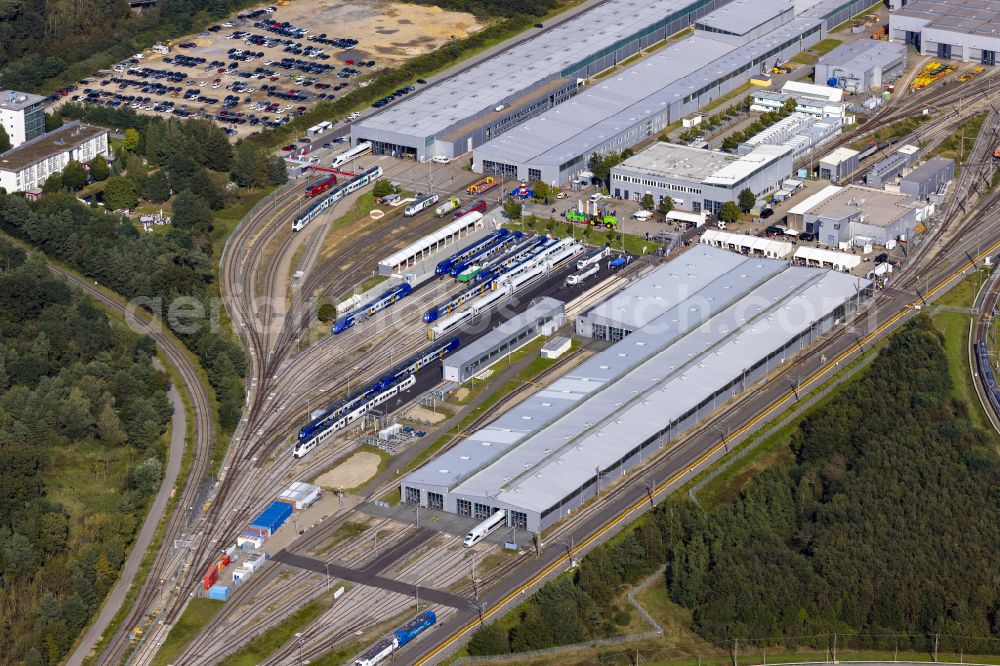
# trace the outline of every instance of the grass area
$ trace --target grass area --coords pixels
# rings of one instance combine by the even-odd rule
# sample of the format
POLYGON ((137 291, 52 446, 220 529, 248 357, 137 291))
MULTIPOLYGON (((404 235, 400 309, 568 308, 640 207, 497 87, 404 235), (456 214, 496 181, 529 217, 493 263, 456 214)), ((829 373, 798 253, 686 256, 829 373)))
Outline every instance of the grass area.
POLYGON ((831 38, 827 38, 822 40, 808 50, 819 56, 825 55, 843 43, 842 40, 831 38))
POLYGON ((510 227, 546 234, 551 237, 560 238, 572 236, 589 244, 599 246, 611 243, 612 249, 638 255, 649 254, 659 245, 655 240, 647 240, 641 236, 620 231, 627 225, 628 221, 619 220, 618 229, 609 229, 602 227, 580 225, 553 218, 528 216, 520 225, 511 223, 510 227))
POLYGON ((265 661, 267 657, 291 639, 300 629, 313 621, 323 612, 329 608, 333 600, 332 593, 325 593, 300 608, 294 613, 279 623, 253 639, 241 649, 220 662, 220 666, 254 666, 265 661))
POLYGON ((814 65, 818 61, 819 57, 807 51, 804 51, 791 57, 790 60, 795 63, 808 66, 814 65))
MULTIPOLYGON (((962 400, 968 405, 970 421, 975 425, 988 431, 992 430, 990 422, 982 407, 976 392, 968 360, 969 327, 974 315, 957 312, 938 312, 931 317, 936 328, 945 336, 945 349, 949 362, 949 371, 952 382, 952 395, 957 399, 962 400)), ((987 275, 986 271, 980 271, 970 275, 936 301, 935 305, 947 307, 970 307, 987 275)))
POLYGON ((165 666, 175 663, 175 659, 189 642, 195 637, 222 606, 224 602, 203 597, 196 597, 191 599, 187 607, 173 627, 152 661, 152 666, 165 666))
MULTIPOLYGON (((220 257, 225 243, 237 225, 256 204, 262 199, 278 188, 277 186, 270 186, 241 194, 238 199, 224 208, 214 213, 214 222, 212 236, 213 256, 220 257)), ((214 271, 218 272, 218 262, 214 262, 214 271)))
POLYGON ((970 155, 988 113, 985 111, 973 116, 955 128, 954 132, 941 142, 928 157, 939 156, 954 159, 957 173, 964 158, 970 155))
POLYGON ((397 506, 401 501, 401 489, 398 484, 394 488, 378 499, 392 506, 397 506))
POLYGON ((748 82, 719 98, 711 102, 700 109, 700 113, 704 114, 737 99, 742 99, 754 86, 748 82))
POLYGON ((385 275, 375 275, 365 280, 361 283, 359 288, 361 293, 363 293, 389 279, 389 276, 385 275))
POLYGON ((923 123, 930 119, 930 115, 917 115, 892 123, 880 128, 872 134, 864 138, 854 142, 849 146, 856 150, 860 150, 868 146, 874 141, 881 143, 888 140, 905 137, 914 131, 923 123))

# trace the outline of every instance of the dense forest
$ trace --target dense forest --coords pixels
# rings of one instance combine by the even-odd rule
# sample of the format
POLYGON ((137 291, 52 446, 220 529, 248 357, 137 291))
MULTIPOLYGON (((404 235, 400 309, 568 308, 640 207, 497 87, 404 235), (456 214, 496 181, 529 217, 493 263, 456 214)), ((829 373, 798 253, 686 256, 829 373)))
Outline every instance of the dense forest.
POLYGON ((0 239, 0 519, 0 643, 5 649, 0 662, 38 665, 59 663, 116 579, 149 499, 159 486, 165 454, 162 437, 172 409, 166 395, 168 378, 152 366, 153 342, 111 322, 93 302, 49 273, 41 258, 26 259, 25 253, 0 239))
POLYGON ((552 581, 522 607, 509 632, 496 623, 478 631, 470 644, 470 653, 484 654, 533 649, 609 635, 628 618, 615 605, 625 587, 664 567, 668 594, 678 604, 692 610, 693 629, 708 641, 780 639, 808 644, 810 636, 836 632, 865 634, 870 647, 893 647, 876 635, 903 634, 914 636, 907 648, 927 650, 930 636, 960 637, 965 652, 996 653, 1000 632, 1000 586, 995 559, 1000 550, 1000 466, 994 439, 970 425, 966 405, 951 397, 950 377, 941 336, 923 315, 896 333, 864 376, 802 421, 792 439, 793 464, 768 469, 754 478, 734 502, 707 514, 687 498, 663 502, 637 528, 585 557, 573 576, 552 581))
POLYGON ((136 15, 130 9, 128 0, 0 0, 0 86, 35 92, 48 80, 70 70, 70 78, 80 78, 151 45, 158 40, 187 33, 215 19, 225 17, 237 9, 254 3, 249 0, 159 0, 156 8, 136 15))
POLYGON ((238 420, 244 395, 242 380, 246 365, 241 349, 218 327, 223 308, 214 285, 212 231, 215 211, 223 207, 232 195, 224 185, 231 178, 241 185, 258 186, 282 181, 286 176, 283 166, 275 172, 275 163, 249 144, 234 151, 219 128, 204 120, 153 119, 144 124, 142 131, 128 130, 104 185, 104 199, 107 209, 133 208, 140 198, 156 203, 171 200, 172 223, 163 233, 140 233, 128 219, 82 203, 71 193, 67 175, 69 168, 49 178, 43 189, 47 194, 34 204, 17 195, 0 195, 0 228, 31 242, 51 256, 66 262, 128 299, 143 299, 138 303, 165 319, 171 304, 187 302, 203 314, 195 321, 185 318, 173 330, 198 356, 218 397, 220 421, 224 428, 232 428, 238 420))

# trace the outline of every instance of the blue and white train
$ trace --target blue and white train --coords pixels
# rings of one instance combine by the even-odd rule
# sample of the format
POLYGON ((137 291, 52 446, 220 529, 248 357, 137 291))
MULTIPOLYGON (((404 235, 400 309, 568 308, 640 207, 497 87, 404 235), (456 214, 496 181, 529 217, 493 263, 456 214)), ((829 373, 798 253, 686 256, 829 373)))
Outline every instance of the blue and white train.
POLYGON ((436 614, 429 609, 420 613, 410 620, 399 627, 390 635, 382 638, 356 658, 353 666, 375 666, 392 657, 394 652, 408 644, 437 622, 436 614))
POLYGON ((408 283, 402 283, 387 290, 375 299, 354 311, 336 320, 332 327, 332 333, 338 334, 353 326, 361 316, 369 316, 390 306, 400 299, 404 298, 412 293, 412 286, 408 283))
POLYGON ((415 383, 414 375, 429 364, 441 359, 457 350, 461 342, 456 336, 433 345, 408 359, 391 370, 371 385, 334 404, 299 430, 293 454, 298 459, 327 439, 330 435, 346 426, 389 397, 407 389, 415 383))
POLYGON ((383 390, 417 372, 422 368, 435 361, 442 359, 457 350, 461 344, 459 338, 454 337, 430 346, 429 348, 411 357, 391 370, 377 381, 373 386, 376 390, 383 390))
POLYGON ((425 312, 421 320, 426 323, 431 323, 445 315, 450 314, 463 304, 493 289, 494 285, 494 281, 489 281, 472 287, 425 312))
POLYGON ((512 248, 523 236, 523 232, 517 231, 506 235, 481 248, 467 257, 458 261, 454 262, 449 272, 452 277, 456 277, 461 273, 472 266, 476 263, 488 258, 504 252, 512 248))
POLYGON ((335 420, 330 417, 326 428, 315 432, 313 436, 303 441, 300 434, 300 439, 294 445, 293 454, 294 458, 301 458, 328 439, 335 433, 362 417, 370 410, 385 402, 395 395, 412 387, 416 382, 416 377, 411 375, 401 382, 382 391, 366 390, 360 399, 356 399, 351 402, 351 409, 335 420))
MULTIPOLYGON (((478 252, 510 234, 509 230, 501 228, 459 251, 446 259, 438 263, 435 269, 435 273, 439 275, 449 274, 455 264, 463 262, 473 256, 478 252)), ((470 215, 475 214, 479 213, 470 213, 470 215)))
POLYGON ((292 228, 293 233, 299 231, 332 205, 349 194, 373 182, 382 176, 383 171, 380 165, 363 171, 351 180, 333 187, 328 194, 313 204, 302 214, 293 221, 292 228))

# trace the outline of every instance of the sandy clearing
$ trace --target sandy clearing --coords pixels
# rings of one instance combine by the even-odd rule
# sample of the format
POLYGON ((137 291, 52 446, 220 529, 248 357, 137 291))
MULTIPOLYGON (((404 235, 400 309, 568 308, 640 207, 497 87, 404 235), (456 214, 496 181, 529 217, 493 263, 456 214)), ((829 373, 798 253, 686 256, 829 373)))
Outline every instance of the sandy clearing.
POLYGON ((349 458, 332 469, 316 478, 313 482, 325 488, 336 489, 344 489, 355 488, 366 482, 377 473, 381 458, 375 453, 361 451, 354 454, 349 458))

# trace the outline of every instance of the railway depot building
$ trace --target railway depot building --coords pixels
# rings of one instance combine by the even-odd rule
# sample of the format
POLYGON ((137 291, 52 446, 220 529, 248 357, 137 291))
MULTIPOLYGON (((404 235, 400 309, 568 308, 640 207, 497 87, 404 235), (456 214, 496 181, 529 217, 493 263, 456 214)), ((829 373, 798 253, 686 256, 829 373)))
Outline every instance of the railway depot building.
POLYGON ((388 109, 355 124, 351 128, 352 144, 370 140, 375 153, 414 157, 422 161, 438 155, 452 158, 467 152, 523 122, 571 98, 584 80, 612 67, 652 45, 690 26, 692 22, 732 0, 608 0, 565 22, 395 104, 388 109))
POLYGON ((658 302, 644 314, 609 310, 607 320, 620 327, 637 326, 628 336, 590 358, 400 481, 403 501, 483 520, 499 509, 508 510, 508 525, 538 533, 563 518, 598 492, 678 438, 720 406, 757 383, 843 319, 869 296, 869 281, 832 271, 791 266, 787 261, 754 258, 699 244, 649 276, 658 302), (664 280, 663 269, 674 275, 664 280))
POLYGON ((706 211, 718 215, 724 202, 737 200, 740 191, 747 187, 758 197, 780 189, 782 182, 792 175, 794 149, 788 146, 758 145, 746 154, 738 157, 727 153, 660 142, 611 168, 610 191, 615 198, 640 200, 644 194, 651 194, 657 203, 665 197, 671 197, 676 207, 699 212, 706 211))
POLYGON ((943 59, 951 59, 988 65, 997 65, 997 54, 1000 50, 1000 4, 989 0, 912 0, 891 14, 889 22, 889 41, 915 46, 920 54, 943 59))
POLYGON ((911 196, 872 188, 851 185, 842 188, 830 187, 822 190, 823 198, 815 200, 809 209, 801 212, 803 230, 814 234, 819 241, 831 247, 844 243, 860 246, 867 244, 885 245, 887 241, 910 237, 916 225, 917 208, 913 205, 911 196))

